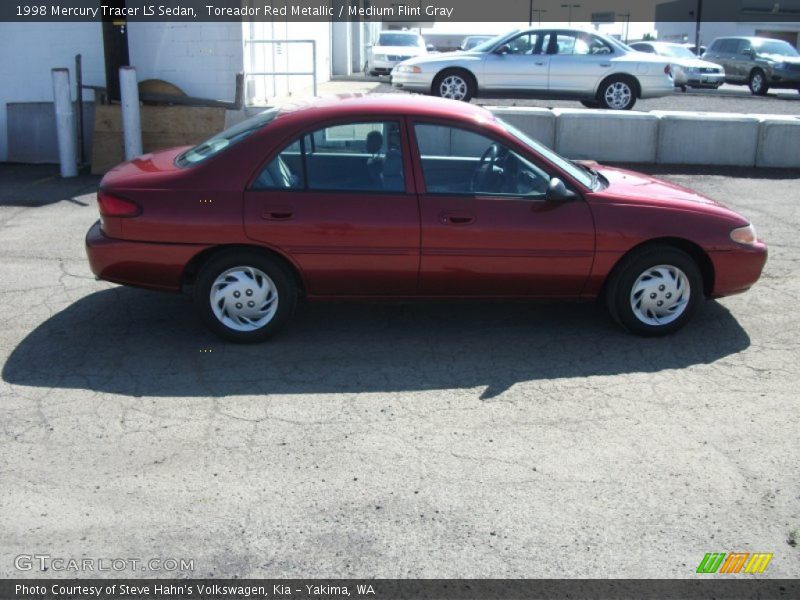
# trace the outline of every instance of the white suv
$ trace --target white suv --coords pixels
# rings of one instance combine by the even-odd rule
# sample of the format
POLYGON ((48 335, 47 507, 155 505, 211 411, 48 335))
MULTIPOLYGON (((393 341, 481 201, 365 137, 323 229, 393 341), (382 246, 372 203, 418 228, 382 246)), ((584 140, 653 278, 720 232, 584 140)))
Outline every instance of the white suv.
POLYGON ((401 62, 411 58, 426 54, 428 49, 424 40, 419 34, 406 31, 385 31, 380 33, 378 39, 370 48, 370 52, 366 70, 371 76, 384 75, 389 75, 394 67, 401 62))

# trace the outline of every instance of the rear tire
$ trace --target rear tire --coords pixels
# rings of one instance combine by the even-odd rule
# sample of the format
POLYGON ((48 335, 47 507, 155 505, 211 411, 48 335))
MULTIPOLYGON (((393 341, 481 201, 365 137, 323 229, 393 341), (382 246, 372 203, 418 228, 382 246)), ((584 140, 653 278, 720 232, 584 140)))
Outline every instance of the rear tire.
POLYGON ((661 245, 644 246, 624 257, 610 276, 606 289, 606 301, 610 314, 622 327, 635 334, 650 337, 667 335, 679 330, 691 319, 703 296, 703 280, 698 266, 688 254, 671 246, 661 245))
POLYGON ((749 88, 752 94, 761 96, 766 95, 769 90, 769 85, 768 85, 765 73, 760 69, 754 69, 751 74, 748 81, 749 88))
POLYGON ((198 275, 194 291, 194 301, 204 324, 216 334, 225 339, 239 343, 250 343, 263 341, 278 332, 286 323, 293 313, 297 302, 298 291, 291 273, 282 262, 257 252, 245 250, 230 250, 214 256, 203 267, 198 275))
POLYGON ((476 84, 472 76, 464 71, 460 70, 448 69, 437 75, 432 84, 432 95, 453 100, 468 102, 474 97, 476 90, 476 84))
POLYGON ((623 76, 613 76, 603 82, 598 91, 598 101, 601 107, 614 110, 630 110, 634 105, 636 101, 636 86, 631 78, 623 76))

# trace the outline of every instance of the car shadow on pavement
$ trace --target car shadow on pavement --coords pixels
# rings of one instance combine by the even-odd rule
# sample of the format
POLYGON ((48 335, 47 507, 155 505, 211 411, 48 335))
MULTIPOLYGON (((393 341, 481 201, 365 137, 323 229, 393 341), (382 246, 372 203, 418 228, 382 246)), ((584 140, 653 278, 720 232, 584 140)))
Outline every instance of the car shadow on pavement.
POLYGON ((671 337, 656 339, 639 338, 619 330, 601 309, 591 304, 542 304, 486 302, 451 303, 338 303, 301 305, 287 329, 272 340, 256 345, 239 345, 223 342, 202 328, 187 298, 119 287, 95 293, 82 298, 41 324, 18 344, 2 369, 2 378, 9 384, 64 389, 81 389, 133 396, 194 397, 237 395, 378 392, 479 388, 482 400, 497 396, 516 383, 535 380, 660 371, 710 363, 749 347, 750 338, 727 309, 717 302, 705 303, 689 326, 671 337))

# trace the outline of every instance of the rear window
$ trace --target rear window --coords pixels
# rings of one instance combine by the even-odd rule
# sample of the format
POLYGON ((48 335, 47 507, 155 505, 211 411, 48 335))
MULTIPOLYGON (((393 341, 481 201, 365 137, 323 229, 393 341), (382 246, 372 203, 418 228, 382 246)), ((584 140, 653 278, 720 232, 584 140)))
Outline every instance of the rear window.
POLYGON ((279 114, 279 109, 270 109, 246 120, 214 136, 181 154, 174 162, 179 167, 189 167, 203 162, 219 154, 268 124, 279 114))

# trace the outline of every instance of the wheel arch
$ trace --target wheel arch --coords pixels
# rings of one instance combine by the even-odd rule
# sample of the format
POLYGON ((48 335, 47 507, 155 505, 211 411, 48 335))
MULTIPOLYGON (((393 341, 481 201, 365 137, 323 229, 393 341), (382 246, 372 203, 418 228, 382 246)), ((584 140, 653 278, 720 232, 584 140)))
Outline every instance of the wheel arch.
POLYGON ((670 246, 684 252, 690 256, 698 266, 703 280, 703 290, 706 297, 711 295, 714 287, 715 273, 713 263, 707 252, 698 244, 684 238, 665 236, 644 241, 630 248, 620 256, 608 273, 597 298, 604 298, 608 283, 619 268, 624 259, 632 253, 649 246, 670 246))
POLYGON ((204 265, 210 260, 221 253, 235 250, 255 252, 271 258, 280 262, 290 271, 300 294, 305 294, 305 285, 300 268, 289 258, 277 250, 256 244, 225 244, 207 248, 195 255, 184 267, 181 277, 181 290, 186 291, 193 286, 199 273, 204 265))
POLYGON ((642 88, 641 83, 636 76, 626 72, 616 72, 608 75, 601 80, 597 86, 595 92, 595 98, 599 100, 601 91, 606 83, 615 78, 625 79, 633 84, 635 96, 637 99, 641 99, 642 88))

